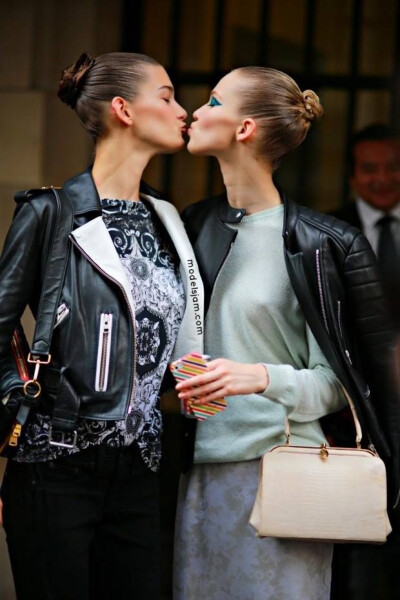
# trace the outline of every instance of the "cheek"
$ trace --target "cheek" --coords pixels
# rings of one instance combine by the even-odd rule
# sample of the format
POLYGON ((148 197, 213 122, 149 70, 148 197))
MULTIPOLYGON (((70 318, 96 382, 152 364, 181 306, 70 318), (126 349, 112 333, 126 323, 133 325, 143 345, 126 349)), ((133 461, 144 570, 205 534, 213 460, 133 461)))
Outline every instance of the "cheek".
POLYGON ((143 108, 138 115, 138 126, 141 131, 160 131, 160 129, 170 129, 177 126, 177 121, 168 109, 167 105, 164 106, 151 107, 143 108))
POLYGON ((205 145, 217 149, 224 148, 231 143, 234 138, 235 128, 231 121, 227 119, 213 118, 211 116, 205 118, 198 122, 198 125, 195 129, 193 136, 191 139, 192 145, 205 145))
POLYGON ((353 184, 355 188, 360 189, 362 189, 366 187, 370 184, 373 179, 369 174, 358 174, 358 176, 353 180, 353 184))
POLYGON ((171 114, 166 104, 166 110, 162 107, 157 107, 157 109, 145 109, 138 115, 137 124, 134 135, 152 145, 168 149, 179 149, 184 143, 180 130, 180 125, 175 116, 171 114))

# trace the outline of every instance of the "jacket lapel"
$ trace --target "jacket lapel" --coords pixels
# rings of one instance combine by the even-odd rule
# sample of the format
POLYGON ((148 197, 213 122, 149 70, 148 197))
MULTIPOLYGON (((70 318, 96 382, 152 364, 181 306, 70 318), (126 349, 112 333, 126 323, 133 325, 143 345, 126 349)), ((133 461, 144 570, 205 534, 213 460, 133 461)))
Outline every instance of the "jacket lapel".
POLYGON ((167 231, 174 245, 180 259, 180 272, 185 291, 186 301, 186 307, 179 331, 172 359, 178 358, 182 355, 191 351, 203 352, 204 346, 203 336, 204 332, 204 288, 195 256, 183 224, 175 207, 168 202, 154 198, 148 195, 141 194, 154 210, 167 231))
POLYGON ((70 236, 78 247, 96 268, 110 279, 116 282, 124 291, 131 308, 133 314, 135 314, 135 308, 129 282, 126 276, 124 269, 102 217, 96 217, 71 232, 70 236))
MULTIPOLYGON (((180 270, 186 297, 186 308, 178 335, 173 357, 177 358, 183 354, 193 350, 202 352, 204 345, 203 341, 204 327, 204 290, 196 259, 183 224, 175 207, 168 202, 155 198, 156 192, 142 183, 141 188, 142 196, 151 206, 166 229, 174 245, 181 262, 180 270)), ((71 237, 83 253, 102 271, 111 279, 117 282, 123 288, 134 315, 135 311, 129 283, 110 236, 101 216, 101 206, 99 197, 89 168, 83 173, 67 181, 64 187, 73 202, 77 223, 81 224, 71 233, 71 237), (94 214, 100 215, 92 219, 94 214), (88 217, 89 221, 82 223, 88 217)))

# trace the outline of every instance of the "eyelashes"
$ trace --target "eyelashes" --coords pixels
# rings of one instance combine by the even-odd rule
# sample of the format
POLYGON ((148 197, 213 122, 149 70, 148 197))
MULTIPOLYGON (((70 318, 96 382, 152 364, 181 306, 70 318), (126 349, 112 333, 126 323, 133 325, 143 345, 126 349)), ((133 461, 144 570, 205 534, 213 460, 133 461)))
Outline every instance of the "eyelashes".
POLYGON ((222 105, 213 95, 210 100, 208 104, 208 106, 214 107, 215 106, 220 106, 222 105))

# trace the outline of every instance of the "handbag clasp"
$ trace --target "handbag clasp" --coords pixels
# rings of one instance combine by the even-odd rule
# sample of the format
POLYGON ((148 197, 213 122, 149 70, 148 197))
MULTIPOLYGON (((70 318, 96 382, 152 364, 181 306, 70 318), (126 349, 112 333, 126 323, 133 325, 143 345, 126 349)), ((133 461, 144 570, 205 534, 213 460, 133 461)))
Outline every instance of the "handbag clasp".
POLYGON ((328 453, 327 447, 325 443, 323 443, 322 445, 321 443, 320 456, 322 461, 326 461, 327 460, 329 456, 329 451, 328 453))

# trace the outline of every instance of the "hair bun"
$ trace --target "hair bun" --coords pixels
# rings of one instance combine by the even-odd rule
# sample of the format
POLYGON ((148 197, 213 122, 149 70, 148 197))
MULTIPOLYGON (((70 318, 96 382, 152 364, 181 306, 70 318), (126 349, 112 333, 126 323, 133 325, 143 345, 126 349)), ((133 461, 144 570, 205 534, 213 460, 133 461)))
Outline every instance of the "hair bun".
POLYGON ((324 112, 318 96, 313 90, 304 90, 302 94, 304 102, 304 118, 308 121, 312 121, 321 117, 324 112))
POLYGON ((91 68, 95 61, 87 52, 83 52, 73 64, 63 70, 62 72, 58 90, 58 97, 65 103, 72 108, 75 108, 78 99, 81 93, 87 73, 91 68))

